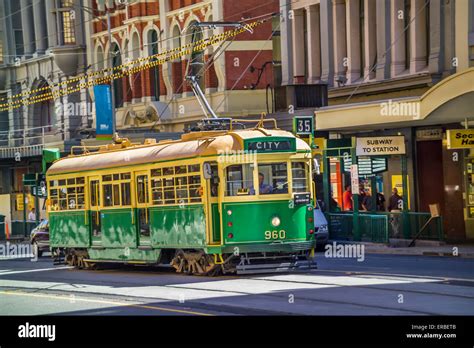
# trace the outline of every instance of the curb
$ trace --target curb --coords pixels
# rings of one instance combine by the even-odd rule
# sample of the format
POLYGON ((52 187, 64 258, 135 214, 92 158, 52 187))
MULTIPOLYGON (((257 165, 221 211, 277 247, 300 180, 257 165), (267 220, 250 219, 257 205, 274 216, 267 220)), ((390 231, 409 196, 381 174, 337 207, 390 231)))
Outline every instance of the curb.
POLYGON ((415 250, 411 251, 403 250, 387 250, 365 249, 366 254, 385 254, 396 255, 419 256, 433 256, 440 257, 463 258, 474 258, 474 253, 463 253, 461 252, 456 256, 449 252, 427 251, 415 250))

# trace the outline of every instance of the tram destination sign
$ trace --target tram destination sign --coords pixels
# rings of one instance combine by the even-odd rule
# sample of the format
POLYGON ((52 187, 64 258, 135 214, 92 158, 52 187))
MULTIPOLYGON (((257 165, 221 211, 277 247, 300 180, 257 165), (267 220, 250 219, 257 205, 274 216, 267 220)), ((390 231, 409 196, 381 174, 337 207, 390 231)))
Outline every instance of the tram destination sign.
POLYGON ((400 155, 406 153, 405 142, 404 136, 381 136, 377 137, 362 137, 356 139, 356 156, 370 156, 393 155, 400 155))
POLYGON ((311 201, 310 193, 295 193, 293 197, 294 201, 294 204, 298 204, 296 205, 303 204, 309 204, 311 201))
POLYGON ((244 146, 245 150, 259 152, 257 153, 278 152, 296 152, 296 144, 295 139, 289 138, 280 138, 274 137, 276 138, 268 139, 264 138, 252 139, 246 140, 244 146))

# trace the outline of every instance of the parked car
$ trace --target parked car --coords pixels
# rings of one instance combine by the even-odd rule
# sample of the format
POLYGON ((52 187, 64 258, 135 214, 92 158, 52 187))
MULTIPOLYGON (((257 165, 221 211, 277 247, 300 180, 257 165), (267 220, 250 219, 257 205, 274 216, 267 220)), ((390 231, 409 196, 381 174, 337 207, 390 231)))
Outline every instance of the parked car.
POLYGON ((30 239, 32 247, 33 245, 33 250, 34 256, 41 257, 43 253, 49 251, 50 247, 49 242, 49 223, 47 219, 45 219, 40 222, 40 224, 33 229, 30 234, 30 239))
POLYGON ((316 240, 316 248, 321 251, 327 243, 329 238, 328 223, 326 218, 321 208, 319 201, 316 202, 314 209, 315 236, 316 240))

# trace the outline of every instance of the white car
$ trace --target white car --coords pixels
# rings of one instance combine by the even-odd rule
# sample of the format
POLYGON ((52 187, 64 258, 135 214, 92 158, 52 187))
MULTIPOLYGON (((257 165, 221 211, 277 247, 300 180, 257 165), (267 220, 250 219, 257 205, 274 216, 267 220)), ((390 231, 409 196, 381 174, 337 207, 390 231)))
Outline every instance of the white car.
POLYGON ((315 236, 316 240, 316 248, 319 250, 323 249, 327 243, 329 238, 328 223, 326 218, 320 207, 319 202, 316 202, 314 209, 315 236))

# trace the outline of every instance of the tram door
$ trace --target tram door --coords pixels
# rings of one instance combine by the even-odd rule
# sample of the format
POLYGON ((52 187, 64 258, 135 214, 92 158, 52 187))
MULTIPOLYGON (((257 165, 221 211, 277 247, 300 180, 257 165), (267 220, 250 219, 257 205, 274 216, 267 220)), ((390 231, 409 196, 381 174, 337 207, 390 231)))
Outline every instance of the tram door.
POLYGON ((136 225, 138 232, 139 245, 150 245, 150 234, 149 211, 149 194, 150 190, 149 181, 149 175, 147 171, 141 171, 139 172, 135 172, 135 186, 136 190, 135 194, 136 200, 136 225))
POLYGON ((205 192, 207 204, 206 210, 207 210, 206 218, 207 232, 207 239, 210 244, 221 244, 221 229, 220 224, 219 201, 218 199, 219 185, 218 169, 217 162, 205 162, 203 168, 203 175, 207 183, 205 192))
POLYGON ((89 218, 90 224, 92 244, 101 244, 101 225, 100 202, 100 177, 89 177, 89 194, 90 210, 90 214, 89 218))

